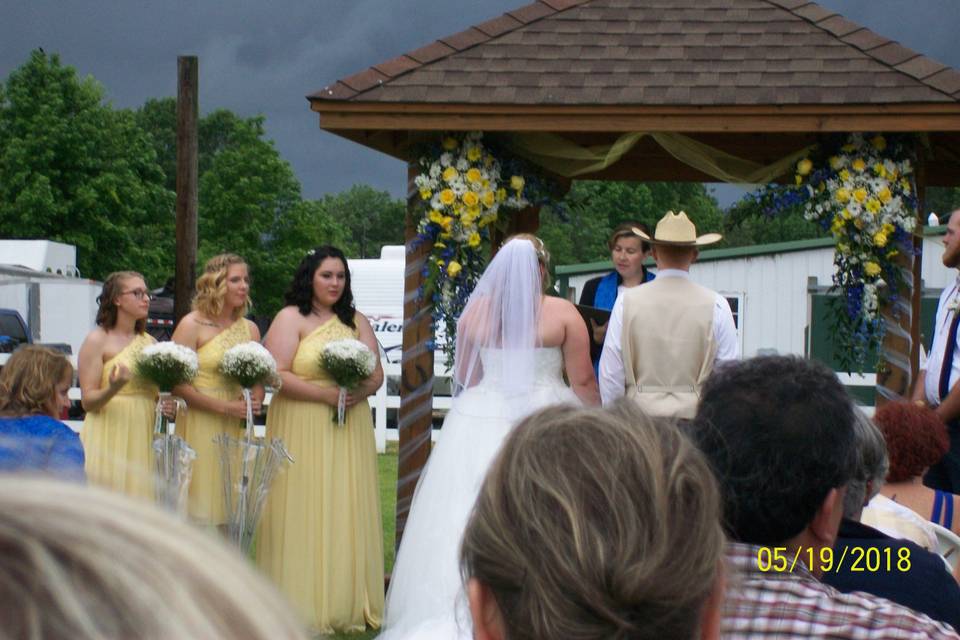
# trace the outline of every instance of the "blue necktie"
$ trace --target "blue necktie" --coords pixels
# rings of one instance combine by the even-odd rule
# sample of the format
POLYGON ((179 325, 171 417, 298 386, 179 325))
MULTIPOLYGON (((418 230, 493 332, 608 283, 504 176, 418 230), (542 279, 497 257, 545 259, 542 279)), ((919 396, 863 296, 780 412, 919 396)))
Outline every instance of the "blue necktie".
POLYGON ((960 310, 955 310, 948 333, 947 342, 941 367, 939 382, 939 397, 942 403, 950 391, 950 378, 952 370, 954 354, 956 349, 958 326, 960 326, 960 310))

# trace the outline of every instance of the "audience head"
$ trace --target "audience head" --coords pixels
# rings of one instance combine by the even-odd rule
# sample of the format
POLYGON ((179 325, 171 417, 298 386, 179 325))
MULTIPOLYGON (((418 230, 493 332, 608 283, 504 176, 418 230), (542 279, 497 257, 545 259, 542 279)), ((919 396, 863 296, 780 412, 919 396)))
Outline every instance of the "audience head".
POLYGON ((816 516, 816 533, 827 544, 835 536, 841 514, 843 488, 851 478, 856 454, 853 405, 833 371, 819 363, 792 356, 756 357, 715 371, 705 384, 691 431, 707 456, 719 480, 724 503, 724 518, 729 536, 736 541, 759 545, 781 545, 806 530, 816 516))
POLYGON ((856 446, 856 463, 844 497, 844 517, 854 520, 859 520, 863 508, 881 489, 889 467, 886 445, 882 433, 864 411, 856 408, 854 427, 856 446))
POLYGON ((15 417, 30 415, 47 415, 55 418, 59 416, 62 409, 69 407, 70 402, 67 395, 73 381, 73 368, 70 362, 63 354, 49 348, 33 345, 24 345, 12 354, 0 372, 0 416, 15 417))
POLYGON ((307 638, 281 596, 234 551, 210 533, 201 531, 148 504, 96 488, 14 475, 0 478, 0 601, 0 636, 12 638, 132 639, 195 638, 303 639, 307 638))
POLYGON ((355 306, 351 286, 351 277, 346 257, 340 249, 329 245, 322 245, 309 250, 298 266, 292 281, 285 295, 285 304, 297 307, 302 315, 307 316, 319 305, 330 307, 342 322, 348 326, 354 327, 355 306), (331 289, 337 293, 331 294, 331 289))
POLYGON ((196 292, 193 302, 193 309, 210 318, 219 317, 226 304, 233 308, 232 316, 234 320, 247 315, 251 305, 249 294, 249 274, 246 261, 238 255, 230 253, 223 253, 210 258, 206 263, 203 272, 196 281, 196 292))
POLYGON ((540 639, 545 638, 678 638, 711 637, 716 628, 722 582, 720 568, 724 540, 719 521, 719 497, 714 478, 701 453, 675 426, 648 418, 631 404, 619 404, 613 411, 560 406, 544 409, 523 420, 509 435, 487 475, 464 534, 460 565, 468 588, 476 638, 540 639))
POLYGON ((143 276, 139 273, 134 271, 120 271, 109 274, 103 284, 101 292, 97 298, 98 308, 95 320, 96 324, 107 330, 113 329, 117 323, 121 308, 127 313, 135 318, 135 331, 142 334, 146 328, 146 319, 149 313, 149 305, 150 295, 143 276))
POLYGON ((874 420, 885 438, 889 459, 889 471, 887 477, 887 482, 903 482, 922 475, 926 469, 939 461, 949 449, 949 440, 944 424, 932 409, 905 402, 892 402, 884 405, 875 411, 874 420))

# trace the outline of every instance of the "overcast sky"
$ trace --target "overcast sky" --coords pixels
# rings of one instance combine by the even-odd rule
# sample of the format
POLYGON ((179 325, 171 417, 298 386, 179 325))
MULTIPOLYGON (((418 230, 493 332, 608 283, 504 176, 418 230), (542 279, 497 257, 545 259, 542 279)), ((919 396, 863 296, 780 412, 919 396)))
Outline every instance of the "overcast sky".
MULTIPOLYGON (((521 0, 238 0, 229 3, 221 0, 4 0, 0 18, 0 79, 25 62, 32 48, 42 47, 49 53, 59 53, 63 62, 101 81, 115 107, 137 107, 150 98, 176 95, 176 56, 199 55, 201 111, 225 107, 243 115, 265 114, 267 132, 300 179, 305 197, 314 198, 364 182, 402 197, 406 184, 405 168, 399 161, 322 131, 304 96, 335 80, 526 4, 521 0)), ((960 0, 822 0, 821 5, 939 61, 960 69, 960 0)), ((728 204, 740 191, 728 187, 717 192, 722 204, 728 204)))

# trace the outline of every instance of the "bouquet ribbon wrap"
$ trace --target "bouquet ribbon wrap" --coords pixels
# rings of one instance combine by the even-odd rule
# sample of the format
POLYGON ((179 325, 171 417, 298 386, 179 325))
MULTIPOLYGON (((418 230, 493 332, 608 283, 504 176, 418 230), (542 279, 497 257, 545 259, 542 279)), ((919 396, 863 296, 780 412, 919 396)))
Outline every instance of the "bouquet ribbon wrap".
POLYGON ((337 409, 337 416, 338 426, 342 426, 344 423, 346 407, 346 397, 348 393, 348 389, 339 386, 337 409))
POLYGON ((158 401, 155 410, 155 416, 154 435, 168 434, 169 428, 169 421, 163 413, 163 405, 165 400, 172 399, 176 404, 178 416, 182 412, 187 412, 187 406, 185 402, 182 398, 175 396, 170 392, 165 392, 161 391, 158 395, 158 401))

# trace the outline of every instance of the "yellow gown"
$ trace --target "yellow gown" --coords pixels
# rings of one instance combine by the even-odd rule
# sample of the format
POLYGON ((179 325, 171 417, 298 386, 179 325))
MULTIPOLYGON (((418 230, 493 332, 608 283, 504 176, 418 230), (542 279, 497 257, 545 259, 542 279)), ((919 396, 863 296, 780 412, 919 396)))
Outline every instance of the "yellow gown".
MULTIPOLYGON (((218 434, 227 433, 237 438, 241 437, 245 425, 244 420, 189 407, 187 411, 177 422, 177 431, 196 452, 198 458, 194 461, 188 501, 188 514, 193 521, 216 525, 226 524, 219 446, 212 441, 218 434)), ((233 400, 241 397, 240 386, 226 378, 218 370, 225 352, 232 347, 251 340, 248 322, 244 318, 240 318, 198 349, 199 371, 192 384, 196 390, 205 395, 223 400, 233 400)))
MULTIPOLYGON (((380 628, 384 606, 384 575, 382 529, 374 432, 369 404, 364 401, 347 410, 343 426, 336 425, 335 408, 327 404, 290 399, 281 394, 274 397, 267 414, 267 436, 281 438, 295 462, 276 479, 268 497, 257 546, 258 564, 281 588, 313 632, 322 634, 363 630, 366 626, 380 628)), ((292 372, 303 380, 323 387, 336 384, 318 365, 319 354, 328 341, 357 337, 357 332, 333 317, 300 341, 292 366, 292 372)))
MULTIPOLYGON (((80 435, 84 448, 86 475, 91 482, 128 495, 153 501, 155 497, 154 468, 152 446, 157 391, 156 387, 134 375, 99 411, 87 411, 80 435)), ((115 365, 124 363, 132 372, 141 350, 156 341, 148 333, 138 334, 123 350, 103 364, 100 389, 109 386, 109 376, 115 365)))

